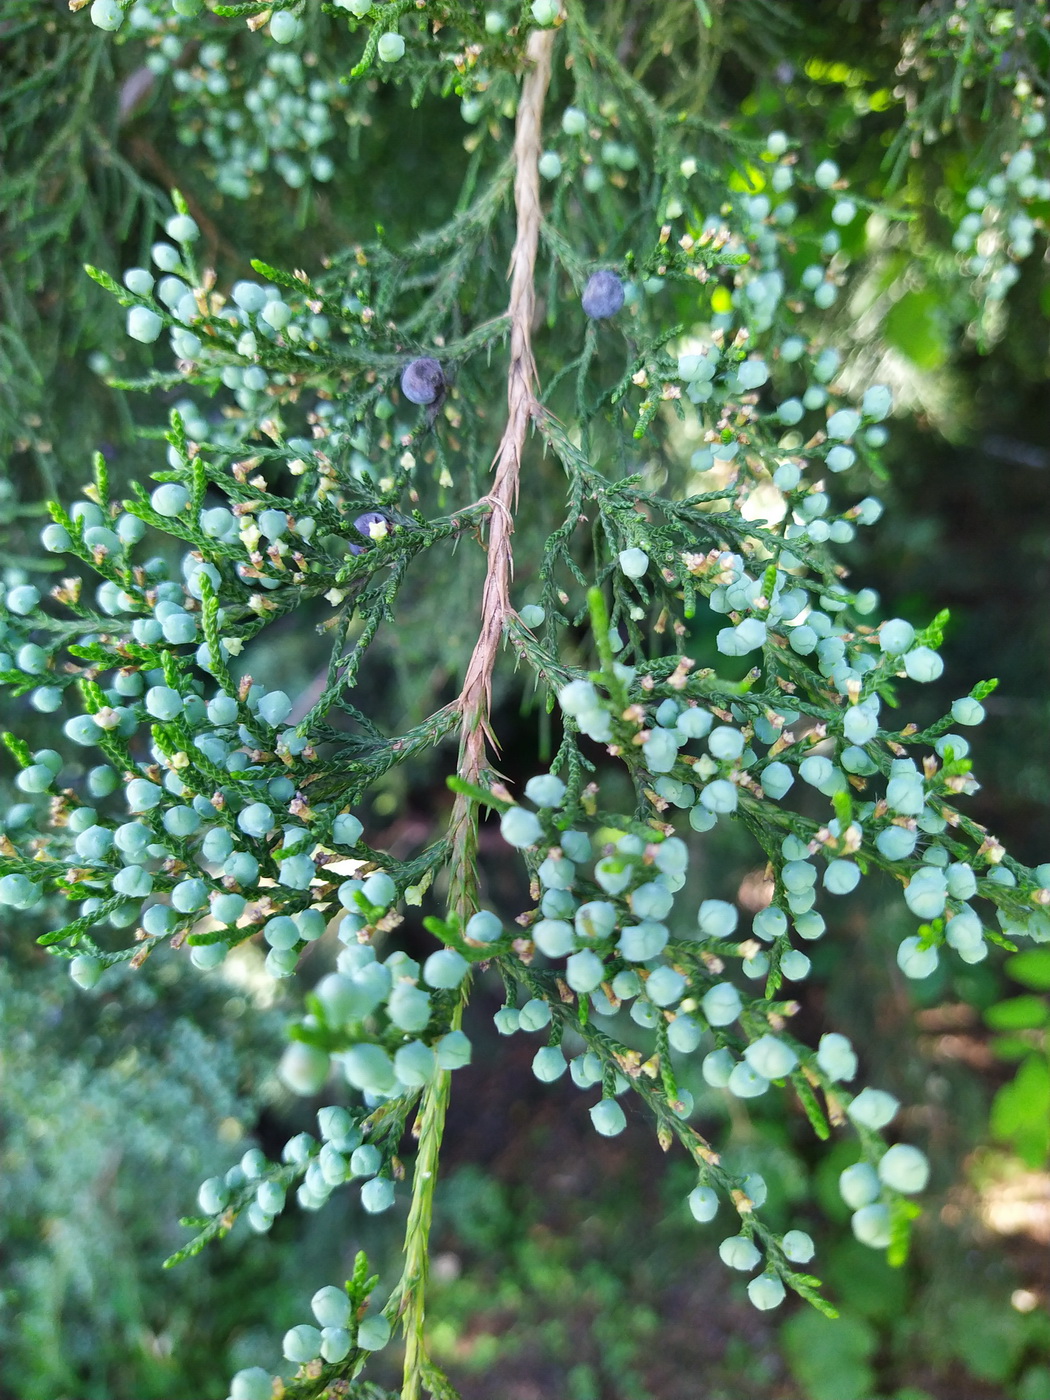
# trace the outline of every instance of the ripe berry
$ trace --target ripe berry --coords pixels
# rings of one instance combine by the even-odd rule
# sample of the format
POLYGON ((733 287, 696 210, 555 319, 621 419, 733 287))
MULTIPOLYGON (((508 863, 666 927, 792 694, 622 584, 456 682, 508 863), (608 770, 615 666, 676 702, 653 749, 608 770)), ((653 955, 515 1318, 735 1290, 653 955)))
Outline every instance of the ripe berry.
MULTIPOLYGON (((380 512, 364 512, 354 520, 354 529, 371 542, 382 540, 388 537, 390 532, 389 521, 380 512)), ((348 547, 350 554, 358 555, 364 552, 365 546, 354 543, 350 543, 348 547)))
POLYGON ((434 1051, 420 1040, 414 1040, 398 1049, 394 1057, 394 1067, 399 1083, 408 1088, 420 1087, 428 1082, 433 1076, 436 1066, 434 1051))
POLYGON ((401 389, 407 399, 412 403, 423 406, 433 404, 443 396, 446 387, 446 383, 440 362, 430 357, 420 357, 410 362, 401 373, 401 389))
POLYGON ((612 271, 600 270, 591 275, 582 295, 581 302, 585 314, 592 319, 605 319, 613 316, 622 308, 625 298, 624 284, 612 271))
POLYGON ((545 26, 551 25, 556 21, 559 11, 558 0, 533 0, 531 7, 533 18, 538 25, 545 26))
POLYGON ((343 1328, 326 1327, 322 1331, 321 1354, 322 1358, 331 1363, 343 1360, 348 1354, 352 1345, 350 1332, 343 1328))
POLYGON ((460 1030, 452 1030, 438 1040, 435 1046, 437 1061, 440 1068, 452 1070, 469 1065, 472 1057, 472 1046, 466 1034, 460 1030))
POLYGON ((711 987, 705 994, 701 1001, 701 1007, 710 1025, 715 1026, 726 1026, 736 1020, 742 1009, 742 1002, 738 991, 731 983, 723 982, 711 987))
POLYGON ((497 941, 502 935, 503 929, 501 923, 495 914, 490 911, 482 910, 472 916, 466 926, 465 933, 467 938, 482 943, 489 943, 497 941))
POLYGON ((501 835, 508 844, 520 850, 534 845, 542 838, 542 827, 537 816, 523 808, 515 806, 503 813, 500 825, 501 835))

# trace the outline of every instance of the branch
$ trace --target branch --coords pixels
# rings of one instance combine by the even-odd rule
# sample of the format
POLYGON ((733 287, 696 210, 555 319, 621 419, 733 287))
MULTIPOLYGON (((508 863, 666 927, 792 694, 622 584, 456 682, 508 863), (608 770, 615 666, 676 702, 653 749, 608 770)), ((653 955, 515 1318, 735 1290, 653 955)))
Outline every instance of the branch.
MULTIPOLYGON (((495 478, 488 499, 492 507, 486 575, 483 588, 480 632, 469 663, 458 705, 462 718, 458 775, 467 783, 477 784, 486 766, 486 743, 495 741, 490 728, 491 679, 510 604, 509 586, 512 569, 513 510, 516 506, 522 455, 529 423, 537 411, 536 370, 530 338, 535 305, 534 274, 541 222, 538 163, 542 145, 542 111, 550 74, 554 29, 533 31, 526 50, 530 66, 523 83, 514 143, 516 236, 510 262, 510 361, 508 369, 508 420, 494 460, 495 478)), ((474 910, 472 868, 477 831, 471 798, 458 795, 452 818, 453 861, 450 906, 465 920, 474 910)))
MULTIPOLYGON (((486 742, 490 737, 491 678, 510 605, 509 586, 512 569, 513 510, 517 503, 521 460, 530 421, 538 409, 531 331, 535 303, 534 273, 541 221, 538 164, 541 148, 543 105, 550 75, 554 30, 533 32, 525 52, 529 66, 523 82, 514 143, 516 236, 510 262, 508 412, 506 427, 494 460, 495 478, 486 502, 491 506, 487 566, 483 589, 480 630, 457 705, 462 721, 457 775, 463 786, 457 794, 450 827, 451 844, 449 909, 462 928, 477 908, 477 804, 469 789, 477 786, 486 768, 486 742)), ((402 1400, 418 1400, 429 1369, 424 1333, 427 1266, 433 1194, 450 1087, 450 1072, 441 1070, 428 1087, 420 1117, 420 1140, 414 1172, 401 1305, 406 1343, 402 1400)), ((466 987, 452 1022, 460 1024, 466 987)))

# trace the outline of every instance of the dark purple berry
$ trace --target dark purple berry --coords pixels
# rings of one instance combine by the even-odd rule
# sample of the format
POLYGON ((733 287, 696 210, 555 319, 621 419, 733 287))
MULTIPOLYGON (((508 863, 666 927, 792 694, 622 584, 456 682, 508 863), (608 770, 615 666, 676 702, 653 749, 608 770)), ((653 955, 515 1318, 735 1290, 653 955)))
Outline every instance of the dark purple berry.
POLYGON ((618 277, 611 271, 601 270, 591 276, 582 295, 582 306, 586 315, 593 319, 605 319, 613 316, 622 308, 625 298, 624 286, 618 277))
POLYGON ((431 405, 445 392, 445 379, 440 363, 431 357, 423 357, 412 361, 405 367, 401 377, 401 388, 407 399, 416 405, 431 405))
MULTIPOLYGON (((354 522, 354 529, 371 542, 388 536, 390 528, 389 522, 383 514, 375 511, 368 511, 357 517, 354 522)), ((364 552, 365 546, 352 543, 348 545, 350 553, 356 555, 364 552)))

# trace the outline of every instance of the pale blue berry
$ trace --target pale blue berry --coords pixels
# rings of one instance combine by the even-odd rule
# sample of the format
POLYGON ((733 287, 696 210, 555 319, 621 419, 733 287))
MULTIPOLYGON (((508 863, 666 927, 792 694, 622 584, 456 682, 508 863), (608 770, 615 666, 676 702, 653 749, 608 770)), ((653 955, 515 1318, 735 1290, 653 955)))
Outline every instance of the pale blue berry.
POLYGON ((511 807, 502 816, 500 826, 502 838, 510 845, 519 849, 524 849, 535 845, 542 837, 542 826, 535 814, 520 807, 511 807))
POLYGON ((823 1034, 818 1045, 817 1061, 821 1070, 833 1081, 850 1080, 854 1078, 858 1067, 857 1057, 848 1038, 838 1033, 831 1032, 823 1034))
POLYGON ((738 991, 731 983, 723 982, 711 987, 705 994, 701 1001, 701 1007, 710 1025, 719 1027, 731 1024, 736 1020, 742 1009, 742 1002, 738 991))
POLYGON ((503 927, 497 916, 490 911, 482 910, 472 916, 468 921, 465 931, 467 938, 479 943, 490 943, 498 941, 503 932, 503 927))
POLYGON ((330 1069, 330 1056, 318 1047, 294 1040, 285 1050, 278 1065, 278 1074, 284 1084, 296 1094, 306 1097, 316 1094, 324 1085, 330 1069))
POLYGON ((694 1218, 700 1223, 706 1223, 712 1220, 717 1213, 719 1201, 716 1193, 711 1188, 703 1186, 697 1186, 690 1193, 687 1199, 690 1210, 694 1218))
POLYGON ((358 1328, 358 1343, 361 1348, 368 1351, 377 1351, 383 1348, 389 1341, 391 1334, 390 1325, 386 1318, 381 1315, 375 1315, 362 1321, 358 1328))
POLYGON ((89 13, 92 23, 102 30, 112 32, 117 30, 124 21, 124 10, 117 0, 93 0, 89 13))
POLYGON ((891 1231, 889 1209, 880 1202, 863 1206, 852 1216, 851 1224, 854 1235, 862 1243, 872 1248, 887 1249, 891 1241, 891 1231))
MULTIPOLYGON (((142 343, 149 344, 157 340, 163 328, 163 321, 160 315, 145 306, 137 305, 130 308, 127 313, 126 328, 128 336, 142 343)), ((97 4, 103 0, 96 0, 97 4)))
POLYGON ((860 1162, 843 1170, 839 1177, 839 1191, 844 1202, 852 1209, 858 1209, 878 1199, 880 1192, 880 1185, 875 1170, 867 1162, 860 1162))
POLYGON ((914 936, 910 936, 901 941, 897 951, 897 963, 904 975, 913 980, 921 980, 931 975, 939 966, 939 956, 936 946, 923 947, 921 938, 914 936))
POLYGON ((406 50, 405 40, 398 34, 391 32, 387 32, 382 35, 379 41, 377 49, 378 56, 383 62, 392 63, 396 62, 402 58, 406 50))
POLYGON ((597 1104, 592 1106, 590 1110, 591 1121, 596 1131, 602 1136, 611 1137, 619 1135, 626 1126, 626 1117, 622 1108, 612 1099, 603 1099, 597 1104))
POLYGON ((815 1246, 811 1237, 805 1232, 798 1230, 790 1230, 783 1237, 781 1244, 785 1257, 793 1262, 803 1264, 807 1263, 813 1258, 815 1251, 815 1246))
POLYGON ((605 974, 604 963, 593 951, 586 949, 569 956, 566 965, 566 981, 571 989, 581 994, 586 994, 595 990, 601 983, 605 974))
POLYGON ((560 1048, 556 1046, 546 1046, 537 1051, 532 1062, 532 1069, 536 1078, 543 1082, 554 1082, 564 1074, 567 1068, 567 1063, 560 1048))
POLYGON ((284 1336, 282 1347, 285 1358, 293 1363, 301 1365, 319 1358, 321 1345, 321 1332, 315 1327, 303 1324, 289 1330, 284 1336))
POLYGON ((749 1098, 761 1096, 768 1090, 770 1081, 753 1066, 745 1061, 741 1061, 733 1066, 725 1085, 734 1096, 740 1098, 749 1098))
POLYGON ((261 1367, 251 1367, 237 1372, 231 1379, 229 1400, 272 1400, 273 1388, 271 1375, 261 1367))
POLYGON ((745 1235, 736 1235, 723 1240, 719 1246, 719 1255, 723 1262, 732 1269, 748 1272, 755 1268, 761 1260, 761 1254, 752 1241, 745 1235))
POLYGON ((893 1189, 906 1194, 915 1194, 924 1190, 928 1181, 930 1169, 928 1160, 921 1150, 908 1144, 897 1144, 890 1147, 881 1159, 878 1166, 878 1175, 882 1182, 893 1189))
POLYGON ((626 577, 637 580, 644 576, 649 567, 649 557, 641 548, 633 547, 620 551, 618 558, 619 567, 626 577))
POLYGON ((745 1059, 751 1068, 768 1080, 783 1078, 797 1067, 798 1061, 796 1053, 787 1043, 772 1035, 766 1034, 747 1046, 744 1052, 745 1059))
POLYGON ((860 1126, 877 1131, 889 1124, 895 1116, 900 1106, 899 1101, 887 1092, 865 1087, 852 1101, 847 1108, 847 1114, 853 1122, 860 1126))
POLYGON ((440 1068, 452 1070, 467 1066, 472 1060, 472 1046, 466 1034, 460 1030, 453 1030, 440 1038, 435 1045, 437 1061, 440 1068))
POLYGON ((525 784, 525 796, 538 807, 555 809, 562 805, 567 790, 566 785, 561 779, 551 774, 536 775, 525 784))
POLYGON ((771 1310, 783 1302, 786 1293, 784 1285, 776 1275, 771 1273, 765 1273, 747 1283, 747 1290, 750 1301, 758 1310, 771 1310))
MULTIPOLYGON (((71 960, 69 970, 71 979, 83 990, 90 990, 100 981, 104 966, 98 958, 85 954, 79 954, 71 960)), ((13 903, 11 899, 2 899, 0 902, 13 903)), ((15 877, 7 876, 4 880, 9 880, 15 877)), ((27 907, 24 905, 16 905, 16 907, 27 907)))
POLYGON ((423 977, 429 986, 441 989, 451 989, 459 986, 469 970, 470 965, 462 955, 453 949, 446 948, 430 954, 423 966, 423 977))

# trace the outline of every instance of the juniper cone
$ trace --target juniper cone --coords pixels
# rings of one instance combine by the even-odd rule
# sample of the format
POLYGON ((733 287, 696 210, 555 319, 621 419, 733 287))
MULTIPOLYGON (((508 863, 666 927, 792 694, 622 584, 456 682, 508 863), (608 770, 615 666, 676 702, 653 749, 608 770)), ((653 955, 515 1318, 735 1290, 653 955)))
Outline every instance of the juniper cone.
POLYGON ((409 363, 401 375, 401 387, 404 394, 413 403, 419 405, 429 405, 435 403, 443 393, 445 388, 445 380, 440 363, 435 359, 428 357, 421 357, 409 363))
POLYGON ((615 315, 623 307, 625 296, 623 284, 615 274, 607 270, 600 270, 591 276, 584 290, 581 300, 584 312, 592 319, 606 319, 615 315))
MULTIPOLYGON (((389 528, 389 523, 386 517, 380 512, 371 511, 363 513, 354 520, 354 529, 371 542, 384 537, 389 528), (384 526, 383 533, 373 533, 373 527, 384 526)), ((359 554, 363 552, 364 546, 352 543, 348 547, 351 554, 359 554)))

